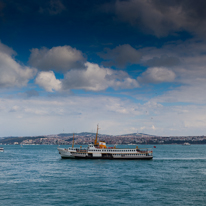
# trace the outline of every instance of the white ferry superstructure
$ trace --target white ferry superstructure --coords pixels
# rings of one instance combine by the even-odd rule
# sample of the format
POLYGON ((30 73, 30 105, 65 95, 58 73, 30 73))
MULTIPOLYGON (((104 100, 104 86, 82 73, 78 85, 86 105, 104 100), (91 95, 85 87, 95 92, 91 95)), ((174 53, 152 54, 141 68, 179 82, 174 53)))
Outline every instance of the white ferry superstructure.
POLYGON ((96 137, 94 143, 95 144, 89 144, 87 148, 81 148, 83 147, 75 148, 74 147, 74 136, 73 138, 73 142, 72 147, 67 149, 59 148, 58 149, 59 153, 63 159, 69 158, 84 159, 113 159, 142 160, 149 160, 153 158, 153 153, 152 149, 148 148, 141 148, 141 149, 136 146, 136 148, 126 148, 124 149, 120 148, 116 148, 116 146, 112 147, 107 147, 105 142, 103 141, 97 141, 98 131, 98 127, 97 125, 97 130, 96 137))

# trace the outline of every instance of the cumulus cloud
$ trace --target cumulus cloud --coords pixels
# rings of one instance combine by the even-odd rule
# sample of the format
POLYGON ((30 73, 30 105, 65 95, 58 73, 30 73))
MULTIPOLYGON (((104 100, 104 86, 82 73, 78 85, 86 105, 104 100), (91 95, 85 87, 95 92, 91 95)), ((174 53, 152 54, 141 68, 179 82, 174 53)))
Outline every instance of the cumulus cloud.
POLYGON ((142 53, 141 65, 148 65, 151 67, 155 67, 166 68, 174 73, 176 77, 175 81, 179 83, 190 85, 196 84, 197 80, 202 78, 206 78, 206 66, 205 68, 206 62, 206 41, 201 41, 197 39, 193 39, 193 40, 170 42, 159 48, 151 47, 146 47, 138 50, 142 53))
MULTIPOLYGON (((168 57, 174 57, 180 59, 180 64, 172 65, 167 62, 164 64, 168 67, 162 67, 174 73, 169 77, 174 77, 175 73, 175 77, 174 81, 180 86, 176 86, 168 91, 154 99, 153 100, 157 102, 168 102, 172 103, 176 102, 194 104, 205 104, 206 102, 205 94, 206 86, 206 42, 198 40, 193 39, 193 40, 174 42, 166 44, 162 47, 158 48, 153 47, 140 49, 143 56, 141 62, 144 66, 155 59, 161 60, 164 54, 168 54, 168 57)), ((151 71, 151 67, 137 79, 140 82, 156 82, 152 77, 155 75, 151 71)), ((160 66, 156 68, 161 68, 160 66)))
POLYGON ((175 78, 175 73, 172 71, 166 68, 160 67, 152 67, 154 68, 149 68, 144 72, 142 74, 139 78, 138 76, 138 80, 143 83, 156 83, 169 82, 173 82, 175 78))
POLYGON ((108 60, 105 62, 103 62, 104 65, 109 66, 116 66, 119 68, 124 68, 129 64, 138 64, 141 57, 141 53, 132 47, 128 44, 124 44, 124 45, 117 46, 116 48, 112 49, 106 48, 105 51, 106 52, 100 53, 98 55, 105 60, 108 60))
POLYGON ((205 11, 206 7, 206 3, 202 1, 188 0, 175 1, 155 0, 151 1, 133 0, 129 0, 127 1, 116 1, 114 7, 114 11, 120 20, 128 22, 134 26, 138 26, 140 28, 144 29, 145 32, 151 33, 159 37, 168 35, 168 34, 173 32, 185 30, 194 33, 192 34, 205 35, 206 25, 206 16, 205 11))
POLYGON ((35 69, 24 66, 17 63, 13 57, 16 53, 10 48, 0 42, 0 88, 4 88, 15 87, 15 86, 19 87, 26 86, 27 82, 35 75, 36 71, 35 69))
POLYGON ((0 40, 0 52, 8 55, 9 56, 15 56, 17 54, 13 49, 2 43, 1 42, 0 40))
POLYGON ((56 78, 53 71, 50 71, 46 72, 40 72, 37 76, 35 80, 36 85, 37 84, 41 87, 45 89, 46 91, 50 92, 57 91, 61 90, 62 84, 61 86, 61 81, 57 79, 56 78))
POLYGON ((50 49, 44 48, 46 47, 39 49, 35 48, 31 50, 31 54, 29 59, 29 63, 33 66, 45 71, 54 70, 58 72, 65 72, 73 68, 77 69, 85 67, 84 66, 85 59, 81 51, 78 50, 69 46, 57 46, 59 47, 54 47, 50 49))
POLYGON ((100 67, 99 65, 87 62, 85 65, 86 66, 86 70, 72 70, 66 73, 65 76, 64 80, 62 81, 63 87, 63 89, 81 89, 93 91, 99 91, 107 89, 109 87, 115 88, 116 89, 121 88, 125 89, 132 88, 140 87, 138 83, 135 79, 131 79, 126 72, 121 71, 121 72, 116 71, 108 68, 100 67))

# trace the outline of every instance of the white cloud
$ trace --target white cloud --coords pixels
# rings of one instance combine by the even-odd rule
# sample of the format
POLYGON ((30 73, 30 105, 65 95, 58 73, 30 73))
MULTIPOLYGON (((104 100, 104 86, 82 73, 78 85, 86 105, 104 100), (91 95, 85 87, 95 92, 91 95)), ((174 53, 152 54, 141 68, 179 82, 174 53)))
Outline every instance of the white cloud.
POLYGON ((93 91, 99 91, 107 89, 109 87, 115 88, 116 89, 121 88, 125 89, 132 88, 140 87, 138 83, 135 79, 131 79, 126 72, 121 71, 121 72, 99 66, 99 65, 87 62, 85 65, 87 69, 83 70, 72 70, 66 73, 65 76, 64 80, 62 81, 63 85, 63 89, 81 89, 93 91))
POLYGON ((84 68, 84 65, 85 59, 83 56, 82 52, 76 49, 69 46, 57 46, 59 47, 54 47, 50 49, 48 49, 44 47, 40 49, 35 48, 31 50, 31 54, 29 60, 30 64, 35 67, 39 69, 47 71, 50 70, 54 70, 60 72, 65 72, 73 68, 74 69, 80 69, 84 68))
POLYGON ((16 55, 16 52, 11 48, 6 45, 4 45, 3 42, 2 44, 0 40, 0 52, 8 55, 9 56, 15 55, 14 56, 16 55))
MULTIPOLYGON (((189 85, 197 85, 200 79, 206 79, 206 43, 205 41, 201 41, 197 39, 192 40, 171 42, 159 48, 151 47, 147 47, 138 50, 142 53, 141 65, 151 65, 148 69, 153 68, 157 65, 166 65, 163 67, 156 67, 159 68, 164 68, 175 74, 175 82, 177 83, 189 85)), ((202 85, 205 85, 204 81, 202 81, 202 85)), ((147 71, 144 75, 148 76, 147 71)))
POLYGON ((162 68, 154 67, 153 68, 149 68, 144 72, 142 74, 139 78, 138 76, 138 80, 143 83, 154 83, 169 82, 173 82, 175 78, 175 73, 172 71, 166 68, 162 68))
MULTIPOLYGON (((145 83, 176 82, 191 85, 196 81, 201 78, 206 78, 205 66, 206 64, 206 42, 198 39, 193 39, 191 40, 170 42, 166 44, 159 48, 153 47, 147 47, 135 50, 138 54, 141 54, 141 59, 138 60, 140 65, 149 66, 149 68, 145 71, 138 77, 138 81, 145 83)), ((116 50, 120 51, 123 45, 118 47, 113 50, 108 50, 108 53, 99 55, 103 58, 109 60, 108 64, 113 65, 117 64, 117 59, 123 59, 123 61, 132 64, 136 63, 131 59, 129 59, 121 53, 116 52, 116 50)))
POLYGON ((56 78, 53 71, 49 71, 47 72, 39 72, 38 76, 36 78, 35 83, 39 85, 39 86, 44 88, 46 91, 51 92, 61 90, 62 84, 61 86, 61 81, 57 79, 56 78))
POLYGON ((0 88, 2 88, 19 87, 26 86, 30 78, 31 79, 35 75, 36 71, 36 69, 27 67, 20 64, 15 61, 15 59, 11 56, 16 54, 13 50, 0 42, 0 88))
MULTIPOLYGON (((167 64, 167 60, 164 65, 167 65, 165 74, 170 71, 172 76, 168 75, 165 76, 174 77, 175 73, 175 79, 171 78, 167 79, 173 81, 174 85, 167 89, 166 87, 163 94, 149 100, 162 103, 168 103, 190 104, 206 104, 206 98, 205 94, 206 86, 206 42, 195 39, 192 40, 172 42, 167 44, 160 48, 150 47, 140 49, 140 51, 143 55, 141 61, 142 64, 147 64, 149 60, 154 60, 154 58, 158 58, 158 60, 162 60, 162 55, 166 54, 171 57, 177 58, 182 62, 176 65, 167 64)), ((151 82, 155 83, 160 78, 156 78, 154 73, 148 68, 138 79, 139 82, 151 82)))

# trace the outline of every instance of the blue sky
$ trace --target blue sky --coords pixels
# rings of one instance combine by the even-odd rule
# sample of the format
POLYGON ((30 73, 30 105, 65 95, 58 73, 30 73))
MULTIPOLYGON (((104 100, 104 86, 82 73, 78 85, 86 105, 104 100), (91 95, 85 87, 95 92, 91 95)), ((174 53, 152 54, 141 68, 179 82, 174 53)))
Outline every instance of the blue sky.
POLYGON ((117 0, 85 1, 47 0, 43 1, 35 0, 28 1, 0 0, 0 120, 0 136, 18 136, 55 134, 63 132, 71 132, 94 131, 98 122, 101 128, 100 132, 107 134, 123 134, 136 132, 149 134, 174 136, 179 135, 206 135, 206 129, 206 41, 205 37, 206 29, 206 3, 202 1, 186 0, 175 1, 155 0, 117 0))

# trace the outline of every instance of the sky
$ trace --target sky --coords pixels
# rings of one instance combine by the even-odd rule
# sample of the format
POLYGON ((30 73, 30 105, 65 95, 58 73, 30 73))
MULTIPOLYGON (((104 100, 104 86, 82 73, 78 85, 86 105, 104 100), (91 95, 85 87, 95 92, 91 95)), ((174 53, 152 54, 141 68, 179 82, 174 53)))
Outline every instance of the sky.
POLYGON ((179 136, 206 135, 206 2, 190 0, 79 0, 0 0, 0 137, 9 136, 31 136, 55 134, 73 132, 95 132, 97 123, 100 127, 100 133, 115 135, 134 133, 143 133, 164 136, 179 136))

